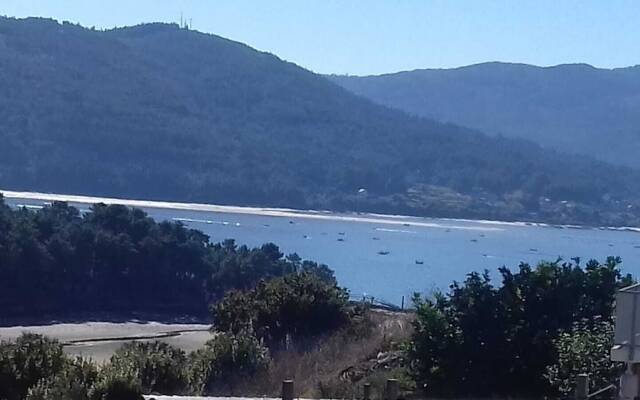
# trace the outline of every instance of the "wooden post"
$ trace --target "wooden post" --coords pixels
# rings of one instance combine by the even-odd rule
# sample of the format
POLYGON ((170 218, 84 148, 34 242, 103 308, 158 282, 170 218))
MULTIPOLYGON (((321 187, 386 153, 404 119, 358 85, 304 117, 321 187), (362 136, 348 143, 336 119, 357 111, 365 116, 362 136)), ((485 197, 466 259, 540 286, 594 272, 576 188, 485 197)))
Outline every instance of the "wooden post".
POLYGON ((403 294, 401 304, 401 310, 404 310, 405 297, 403 294))
POLYGON ((294 381, 292 380, 284 380, 282 384, 282 400, 293 400, 294 398, 294 381))
POLYGON ((386 389, 386 393, 385 400, 397 400, 398 398, 398 394, 399 390, 398 381, 397 379, 389 379, 387 380, 386 389))
POLYGON ((371 400, 371 384, 369 383, 365 383, 363 387, 363 400, 371 400))
POLYGON ((585 400, 588 398, 589 390, 589 378, 588 374, 579 374, 576 379, 575 398, 577 400, 585 400))

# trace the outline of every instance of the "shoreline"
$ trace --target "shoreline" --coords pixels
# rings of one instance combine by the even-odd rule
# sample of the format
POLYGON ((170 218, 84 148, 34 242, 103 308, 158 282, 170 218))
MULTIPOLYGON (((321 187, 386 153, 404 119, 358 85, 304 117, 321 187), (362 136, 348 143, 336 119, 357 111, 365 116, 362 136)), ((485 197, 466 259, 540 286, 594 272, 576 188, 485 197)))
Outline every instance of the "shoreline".
POLYGON ((19 191, 13 191, 0 189, 0 193, 7 199, 19 199, 45 201, 61 201, 70 203, 89 204, 103 203, 124 205, 129 207, 165 209, 187 211, 219 213, 289 218, 299 218, 334 221, 367 223, 449 229, 492 231, 504 231, 500 226, 553 228, 558 229, 575 229, 621 231, 640 233, 640 228, 634 227, 604 227, 580 225, 563 225, 538 222, 483 220, 425 217, 371 213, 341 213, 324 210, 301 210, 286 208, 235 206, 198 203, 160 201, 77 195, 19 191), (452 225, 456 223, 476 224, 481 226, 452 225), (440 223, 426 221, 442 221, 452 223, 444 225, 440 223))

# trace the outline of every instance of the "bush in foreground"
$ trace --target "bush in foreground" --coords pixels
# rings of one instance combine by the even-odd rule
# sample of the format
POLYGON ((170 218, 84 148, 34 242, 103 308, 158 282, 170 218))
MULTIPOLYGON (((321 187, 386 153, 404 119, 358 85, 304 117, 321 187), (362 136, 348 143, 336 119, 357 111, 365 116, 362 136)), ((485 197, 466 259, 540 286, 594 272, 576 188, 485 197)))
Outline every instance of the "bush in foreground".
POLYGON ((345 325, 351 319, 348 307, 348 292, 330 280, 311 272, 304 271, 261 283, 254 289, 246 292, 230 292, 218 303, 212 307, 212 314, 216 330, 236 334, 243 332, 253 332, 272 347, 286 347, 289 339, 309 339, 324 333, 333 331, 345 325))
POLYGON ((599 390, 609 385, 617 380, 624 366, 620 363, 611 362, 610 351, 613 345, 614 326, 610 321, 580 321, 574 325, 571 331, 562 333, 554 341, 554 346, 557 353, 557 361, 548 367, 546 376, 551 386, 557 389, 562 395, 569 396, 575 388, 575 379, 578 374, 586 373, 590 375, 590 391, 599 390))
POLYGON ((40 380, 37 385, 29 389, 27 400, 93 400, 94 397, 91 390, 98 379, 98 370, 95 364, 82 358, 77 358, 66 362, 65 368, 56 375, 40 380))
POLYGON ((186 392, 187 382, 185 371, 187 367, 187 358, 185 352, 179 349, 162 342, 156 341, 152 342, 133 342, 127 343, 117 350, 110 360, 109 364, 105 369, 105 373, 123 376, 131 376, 137 382, 144 393, 154 394, 181 394, 186 392))
POLYGON ((0 399, 15 400, 21 400, 27 395, 29 388, 35 386, 41 380, 55 376, 64 370, 67 363, 67 357, 63 354, 62 346, 58 341, 46 338, 42 336, 33 334, 23 334, 14 342, 0 342, 0 399))
POLYGON ((220 393, 233 394, 236 384, 249 377, 268 369, 270 361, 269 350, 253 336, 246 334, 238 334, 220 333, 207 342, 204 347, 190 354, 188 366, 188 373, 190 391, 198 395, 220 393))
POLYGON ((471 273, 462 284, 454 283, 449 294, 440 294, 431 299, 415 298, 417 316, 410 354, 418 383, 425 384, 430 395, 463 396, 519 395, 524 396, 557 395, 557 390, 567 391, 566 376, 578 370, 573 363, 585 362, 593 356, 600 360, 611 335, 602 326, 592 323, 576 330, 574 324, 596 318, 604 323, 611 323, 616 289, 629 283, 630 278, 621 276, 618 258, 609 257, 604 265, 592 260, 583 268, 573 263, 541 263, 535 269, 523 263, 515 274, 506 268, 500 269, 502 284, 499 288, 492 285, 488 274, 471 273), (570 346, 583 346, 592 339, 597 341, 588 345, 596 347, 581 355, 581 361, 571 351, 583 352, 577 348, 571 350, 570 346), (547 367, 557 365, 551 372, 553 385, 549 384, 547 367), (594 336, 585 335, 591 328, 599 333, 594 336))

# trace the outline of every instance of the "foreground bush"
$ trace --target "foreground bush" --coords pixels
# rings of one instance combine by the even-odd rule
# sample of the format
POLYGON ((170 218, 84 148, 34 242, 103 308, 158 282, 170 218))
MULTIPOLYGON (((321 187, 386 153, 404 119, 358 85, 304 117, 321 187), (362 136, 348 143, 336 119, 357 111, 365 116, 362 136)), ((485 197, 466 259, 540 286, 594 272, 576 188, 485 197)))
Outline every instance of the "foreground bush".
POLYGON ((242 332, 255 332, 257 337, 264 340, 271 346, 281 347, 287 345, 287 339, 308 339, 327 332, 331 332, 343 326, 349 321, 348 292, 326 276, 319 276, 309 271, 304 271, 266 282, 261 282, 255 289, 244 292, 230 292, 218 303, 212 307, 213 324, 216 330, 236 334, 242 332))
POLYGON ((37 385, 30 389, 26 400, 93 400, 96 396, 92 393, 92 389, 98 378, 98 370, 95 364, 81 358, 77 358, 72 360, 67 361, 63 370, 56 375, 40 380, 37 385))
POLYGON ((557 362, 547 368, 547 376, 549 383, 563 395, 569 396, 575 388, 575 379, 578 374, 586 373, 590 375, 590 391, 598 390, 616 382, 623 369, 623 363, 613 363, 610 358, 610 352, 613 345, 614 331, 614 326, 610 321, 580 321, 574 325, 571 331, 560 334, 558 338, 554 340, 554 346, 557 353, 557 362))
POLYGON ((123 374, 125 375, 112 374, 106 373, 108 374, 102 375, 91 390, 91 400, 143 400, 141 388, 132 375, 123 374))
POLYGON ((245 379, 267 369, 270 361, 269 352, 255 337, 247 334, 237 334, 219 333, 205 344, 204 348, 198 350, 190 354, 189 359, 188 375, 191 392, 199 395, 206 394, 228 393, 234 394, 235 385, 245 379))
POLYGON ((560 383, 571 373, 579 369, 572 363, 585 362, 594 355, 600 360, 609 339, 606 332, 593 337, 585 336, 585 330, 603 327, 589 325, 565 338, 560 335, 570 332, 577 322, 598 319, 605 323, 611 322, 616 289, 629 283, 630 279, 621 277, 618 258, 609 258, 604 265, 591 260, 584 268, 572 263, 542 263, 535 268, 523 263, 515 274, 506 268, 501 269, 502 286, 494 288, 487 273, 483 274, 472 273, 462 284, 454 283, 449 294, 436 296, 432 299, 415 298, 417 316, 410 354, 416 380, 426 386, 429 395, 466 396, 518 395, 527 396, 556 395, 558 389, 565 392, 567 383, 560 383), (589 340, 597 338, 597 342, 588 345, 597 347, 582 355, 582 362, 571 351, 583 352, 578 348, 571 350, 571 346, 585 345, 589 340), (549 384, 547 367, 555 364, 552 381, 553 385, 549 384), (568 359, 558 361, 556 346, 560 346, 560 356, 568 359))
POLYGON ((35 386, 41 380, 52 377, 62 372, 67 363, 67 359, 62 350, 62 345, 57 341, 33 334, 23 334, 14 342, 0 342, 0 399, 15 400, 20 400, 26 397, 29 388, 35 386))
POLYGON ((153 342, 132 342, 124 344, 110 359, 110 363, 105 369, 105 374, 113 374, 117 376, 131 376, 145 394, 181 394, 187 391, 187 381, 185 373, 187 366, 187 358, 185 352, 162 342, 155 341, 153 342))

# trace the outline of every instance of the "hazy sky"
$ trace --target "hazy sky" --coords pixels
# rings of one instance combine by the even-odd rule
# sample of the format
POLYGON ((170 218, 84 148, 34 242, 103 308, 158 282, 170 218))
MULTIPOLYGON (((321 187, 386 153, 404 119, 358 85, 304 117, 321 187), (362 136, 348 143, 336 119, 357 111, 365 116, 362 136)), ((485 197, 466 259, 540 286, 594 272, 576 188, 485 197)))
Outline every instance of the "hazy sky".
POLYGON ((453 67, 488 61, 522 62, 539 65, 582 62, 601 67, 616 67, 640 64, 640 0, 521 0, 503 1, 481 0, 456 1, 404 0, 252 0, 0 0, 0 14, 11 16, 43 16, 104 28, 157 21, 178 22, 182 13, 193 21, 193 28, 246 43, 258 49, 274 53, 283 58, 320 73, 374 74, 419 68, 453 67))

